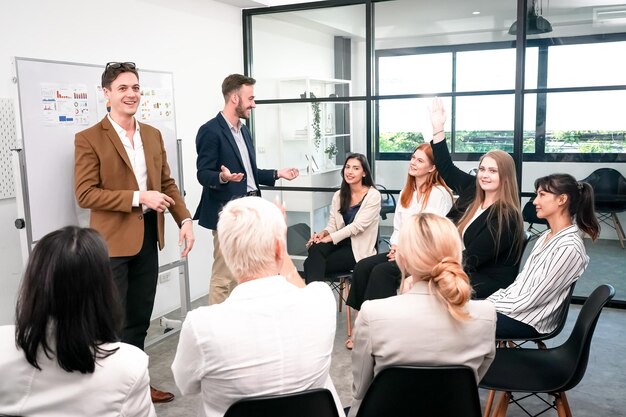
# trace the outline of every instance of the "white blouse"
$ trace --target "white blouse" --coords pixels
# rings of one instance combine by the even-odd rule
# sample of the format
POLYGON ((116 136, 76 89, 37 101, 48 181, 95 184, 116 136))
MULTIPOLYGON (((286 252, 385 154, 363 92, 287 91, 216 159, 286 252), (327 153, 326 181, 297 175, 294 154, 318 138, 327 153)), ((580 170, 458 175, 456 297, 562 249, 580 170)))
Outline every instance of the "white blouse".
MULTIPOLYGON (((389 243, 396 245, 399 238, 399 232, 402 225, 409 217, 422 212, 427 213, 433 213, 445 216, 451 208, 453 203, 451 194, 442 185, 437 185, 432 188, 428 201, 422 210, 422 206, 424 195, 421 195, 419 201, 417 198, 417 192, 414 192, 409 207, 403 207, 398 200, 394 216, 394 230, 389 243)), ((400 200, 402 195, 401 193, 400 200)))

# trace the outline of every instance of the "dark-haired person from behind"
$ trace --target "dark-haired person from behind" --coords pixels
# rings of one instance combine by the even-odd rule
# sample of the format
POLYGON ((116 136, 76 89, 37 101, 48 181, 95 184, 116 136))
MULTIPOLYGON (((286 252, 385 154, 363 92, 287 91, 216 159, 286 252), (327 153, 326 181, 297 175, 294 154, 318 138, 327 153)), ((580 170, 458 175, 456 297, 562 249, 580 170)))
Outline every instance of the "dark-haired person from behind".
POLYGON ((594 196, 592 187, 587 183, 578 181, 569 174, 552 174, 535 180, 537 196, 533 202, 537 213, 537 217, 548 221, 549 227, 538 239, 522 270, 512 284, 506 288, 499 290, 486 299, 495 304, 498 317, 496 332, 496 337, 500 339, 518 339, 534 337, 551 332, 558 326, 558 317, 571 285, 582 275, 588 265, 589 261, 582 238, 583 233, 589 235, 594 242, 599 236, 600 229, 594 210, 594 196))
POLYGON ((38 242, 29 259, 19 292, 16 310, 16 325, 0 326, 0 415, 47 416, 79 417, 86 416, 156 416, 149 389, 148 358, 146 354, 134 346, 119 342, 118 334, 122 318, 105 243, 96 230, 71 226, 49 233, 38 242))

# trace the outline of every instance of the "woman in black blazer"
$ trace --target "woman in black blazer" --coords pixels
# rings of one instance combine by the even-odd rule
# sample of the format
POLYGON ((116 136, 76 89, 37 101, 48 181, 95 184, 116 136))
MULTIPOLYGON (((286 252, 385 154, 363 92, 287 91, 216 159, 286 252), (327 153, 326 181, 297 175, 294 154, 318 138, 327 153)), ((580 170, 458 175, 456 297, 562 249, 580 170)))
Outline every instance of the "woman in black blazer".
POLYGON ((444 124, 447 116, 440 98, 434 98, 431 110, 431 121, 433 128, 433 136, 432 147, 437 169, 447 184, 459 197, 449 215, 456 223, 464 243, 463 260, 465 270, 468 274, 477 299, 484 299, 500 288, 504 288, 511 284, 516 277, 524 240, 523 225, 514 162, 509 154, 500 150, 490 151, 481 157, 476 177, 462 171, 453 164, 445 141, 444 124))

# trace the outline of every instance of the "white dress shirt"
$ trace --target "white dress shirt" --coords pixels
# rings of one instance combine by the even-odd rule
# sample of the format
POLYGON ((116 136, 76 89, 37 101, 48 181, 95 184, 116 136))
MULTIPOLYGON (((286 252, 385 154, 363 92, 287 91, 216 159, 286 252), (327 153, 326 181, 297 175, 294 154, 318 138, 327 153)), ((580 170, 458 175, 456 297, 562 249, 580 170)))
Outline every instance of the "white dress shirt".
MULTIPOLYGON (((142 191, 147 191, 147 169, 143 144, 141 137, 139 123, 135 120, 135 132, 131 141, 126 135, 126 130, 113 120, 109 114, 108 118, 119 137, 125 149, 131 164, 139 189, 139 191, 134 191, 132 204, 134 208, 139 206, 139 193, 142 191)), ((143 208, 144 212, 148 210, 148 207, 144 205, 143 208)))
MULTIPOLYGON (((403 207, 399 200, 397 203, 394 215, 394 230, 390 239, 390 244, 396 245, 399 238, 399 232, 404 222, 413 215, 420 213, 431 213, 438 214, 445 217, 450 210, 453 203, 451 194, 447 191, 445 187, 439 185, 432 188, 426 205, 422 208, 424 197, 423 193, 418 201, 417 197, 417 193, 414 191, 409 207, 403 207)), ((402 195, 401 193, 400 200, 402 195)))
POLYGON ((239 119, 237 126, 233 126, 223 113, 220 113, 228 125, 233 136, 236 145, 240 153, 245 171, 245 178, 247 186, 247 192, 257 190, 256 183, 249 154, 242 131, 242 124, 239 119))
POLYGON ((26 359, 23 351, 17 349, 15 343, 15 325, 0 326, 0 414, 34 417, 82 417, 87 416, 110 417, 151 417, 156 416, 149 389, 148 356, 136 347, 123 343, 101 344, 102 349, 120 348, 118 351, 106 358, 97 360, 95 371, 89 375, 78 372, 68 372, 62 369, 54 357, 50 359, 40 350, 37 359, 41 371, 33 367, 26 359))
POLYGON ((536 329, 540 333, 547 333, 555 329, 558 325, 558 313, 571 285, 580 277, 585 270, 589 262, 579 228, 575 224, 560 231, 546 242, 550 230, 546 230, 538 239, 522 270, 518 275, 513 283, 506 288, 498 290, 486 299, 495 304, 496 311, 511 318, 529 325, 536 329))
POLYGON ((298 288, 281 276, 273 276, 248 281, 238 285, 223 303, 199 308, 188 313, 183 325, 172 369, 177 386, 183 394, 201 393, 201 407, 198 416, 221 417, 235 400, 253 396, 289 393, 316 388, 328 388, 334 396, 340 417, 345 415, 329 374, 336 324, 335 300, 331 290, 325 283, 318 282, 310 284, 304 288, 298 288))

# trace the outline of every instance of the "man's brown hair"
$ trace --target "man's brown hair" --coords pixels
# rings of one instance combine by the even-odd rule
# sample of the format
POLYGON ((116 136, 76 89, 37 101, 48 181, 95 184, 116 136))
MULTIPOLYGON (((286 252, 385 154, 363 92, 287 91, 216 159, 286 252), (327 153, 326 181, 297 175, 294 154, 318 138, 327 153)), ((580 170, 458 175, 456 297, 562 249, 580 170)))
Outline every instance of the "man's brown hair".
POLYGON ((222 84, 222 91, 225 101, 230 94, 239 90, 242 85, 253 85, 257 82, 254 78, 246 76, 239 74, 231 74, 225 78, 222 84))

